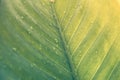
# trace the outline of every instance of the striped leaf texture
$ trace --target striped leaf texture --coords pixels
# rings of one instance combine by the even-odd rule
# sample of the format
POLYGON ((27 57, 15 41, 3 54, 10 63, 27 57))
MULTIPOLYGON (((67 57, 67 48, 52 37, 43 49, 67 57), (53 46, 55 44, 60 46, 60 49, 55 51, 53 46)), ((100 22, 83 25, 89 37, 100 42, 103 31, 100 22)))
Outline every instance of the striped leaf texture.
POLYGON ((0 80, 120 80, 120 0, 0 0, 0 80))

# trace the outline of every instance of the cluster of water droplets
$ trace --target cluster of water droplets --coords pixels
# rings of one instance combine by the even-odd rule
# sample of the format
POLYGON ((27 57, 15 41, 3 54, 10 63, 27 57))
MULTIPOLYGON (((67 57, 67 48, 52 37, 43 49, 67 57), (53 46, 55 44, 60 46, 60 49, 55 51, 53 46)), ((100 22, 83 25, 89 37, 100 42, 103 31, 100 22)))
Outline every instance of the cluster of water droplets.
POLYGON ((14 46, 13 49, 12 47, 13 51, 17 51, 17 50, 14 46))
POLYGON ((31 65, 32 68, 36 66, 35 62, 34 64, 33 62, 31 65))
POLYGON ((33 30, 33 26, 30 26, 28 30, 28 32, 30 35, 33 30))
POLYGON ((55 40, 54 38, 55 44, 52 48, 54 52, 58 55, 60 55, 60 53, 58 49, 59 47, 59 40, 55 38, 55 40))
POLYGON ((54 47, 53 45, 53 50, 55 53, 55 54, 59 55, 59 52, 57 51, 57 47, 54 47))
POLYGON ((84 9, 82 8, 84 7, 80 4, 79 4, 74 8, 78 10, 84 9))
POLYGON ((24 19, 24 16, 19 17, 22 19, 24 19))
POLYGON ((58 43, 58 39, 55 39, 56 45, 58 43))
POLYGON ((98 50, 96 50, 95 53, 98 53, 98 50))

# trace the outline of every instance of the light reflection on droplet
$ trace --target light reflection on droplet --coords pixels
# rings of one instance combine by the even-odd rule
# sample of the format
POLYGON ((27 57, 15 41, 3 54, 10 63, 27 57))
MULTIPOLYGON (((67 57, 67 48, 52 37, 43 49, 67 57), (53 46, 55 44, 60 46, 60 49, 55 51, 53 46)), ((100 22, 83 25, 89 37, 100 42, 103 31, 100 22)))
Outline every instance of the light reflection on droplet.
POLYGON ((33 30, 33 27, 31 25, 28 30, 28 32, 30 35, 33 30))
POLYGON ((30 27, 31 31, 33 28, 31 25, 30 27))
POLYGON ((14 46, 13 50, 16 51, 17 50, 14 46))
POLYGON ((59 40, 55 39, 55 42, 58 43, 58 41, 59 40))
POLYGON ((80 9, 83 9, 83 6, 80 6, 80 9))
POLYGON ((18 70, 21 71, 22 69, 23 68, 19 67, 18 70))
POLYGON ((54 50, 57 48, 53 47, 53 51, 54 50))
POLYGON ((32 62, 31 67, 33 67, 37 64, 33 63, 32 62))
POLYGON ((98 53, 97 49, 96 52, 97 53, 98 53))
POLYGON ((58 43, 56 46, 57 47, 59 47, 58 43))
POLYGON ((21 19, 24 19, 23 15, 22 17, 21 15, 21 19))
POLYGON ((41 46, 40 48, 39 46, 39 50, 42 50, 41 46))
POLYGON ((82 56, 81 54, 80 57, 82 56))
POLYGON ((64 11, 64 15, 66 12, 67 11, 64 11))
POLYGON ((56 1, 54 0, 48 0, 52 3, 54 3, 56 1))
POLYGON ((55 53, 58 55, 60 54, 56 51, 55 53))
POLYGON ((81 51, 80 52, 81 54, 81 51))

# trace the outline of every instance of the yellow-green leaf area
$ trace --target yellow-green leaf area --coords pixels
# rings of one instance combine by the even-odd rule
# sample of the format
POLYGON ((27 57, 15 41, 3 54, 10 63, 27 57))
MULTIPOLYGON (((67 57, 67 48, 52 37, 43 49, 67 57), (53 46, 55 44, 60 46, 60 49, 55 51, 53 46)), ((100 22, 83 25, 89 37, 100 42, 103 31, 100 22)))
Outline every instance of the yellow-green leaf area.
POLYGON ((0 80, 120 80, 120 14, 120 0, 107 0, 103 1, 99 0, 0 0, 0 80))

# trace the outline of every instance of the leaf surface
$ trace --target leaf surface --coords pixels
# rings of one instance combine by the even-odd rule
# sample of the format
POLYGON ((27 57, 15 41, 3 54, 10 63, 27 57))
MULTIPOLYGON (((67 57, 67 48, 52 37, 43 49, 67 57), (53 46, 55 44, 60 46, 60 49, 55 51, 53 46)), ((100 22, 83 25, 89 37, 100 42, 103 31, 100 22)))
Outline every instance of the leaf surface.
POLYGON ((119 11, 120 5, 119 0, 108 0, 104 1, 98 0, 0 0, 0 80, 120 80, 120 22, 120 9, 119 11))

